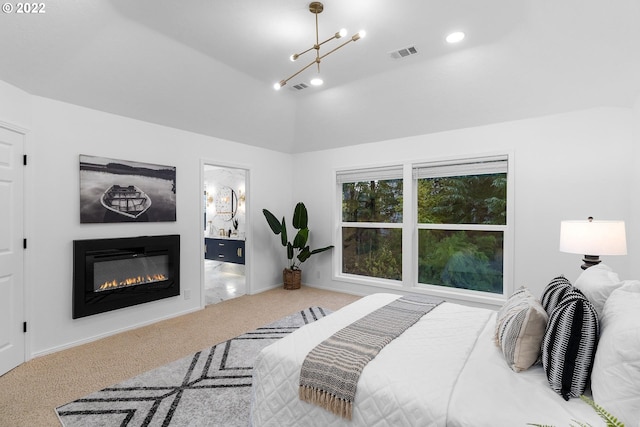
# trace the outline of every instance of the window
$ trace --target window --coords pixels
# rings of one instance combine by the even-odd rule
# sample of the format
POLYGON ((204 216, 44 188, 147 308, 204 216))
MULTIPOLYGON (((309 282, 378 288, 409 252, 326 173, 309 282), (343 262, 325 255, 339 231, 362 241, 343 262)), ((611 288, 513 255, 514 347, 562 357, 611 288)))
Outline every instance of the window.
POLYGON ((485 301, 497 300, 507 293, 505 286, 512 240, 509 217, 512 202, 508 196, 512 189, 507 155, 491 156, 356 170, 338 171, 336 175, 339 229, 338 244, 336 249, 338 277, 345 280, 378 287, 399 287, 436 291, 454 292, 462 298, 485 301))
POLYGON ((453 162, 435 162, 414 166, 413 175, 417 197, 417 217, 418 239, 417 249, 418 283, 502 294, 504 289, 504 259, 505 233, 507 229, 507 156, 500 156, 453 162))
POLYGON ((402 280, 402 253, 403 195, 402 167, 390 167, 352 171, 338 172, 337 179, 341 194, 341 222, 340 227, 341 243, 341 274, 362 276, 381 279, 402 280))

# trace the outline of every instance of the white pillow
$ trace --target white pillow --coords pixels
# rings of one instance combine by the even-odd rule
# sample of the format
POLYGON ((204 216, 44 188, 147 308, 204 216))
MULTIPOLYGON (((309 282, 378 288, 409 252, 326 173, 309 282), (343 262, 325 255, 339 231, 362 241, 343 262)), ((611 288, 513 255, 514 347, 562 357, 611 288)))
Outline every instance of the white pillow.
POLYGON ((595 358, 593 370, 591 377, 591 384, 594 401, 628 426, 637 426, 640 419, 640 281, 625 281, 623 286, 611 293, 604 307, 601 325, 601 334, 595 358))
POLYGON ((603 264, 599 264, 588 268, 582 272, 573 285, 582 292, 593 305, 601 319, 603 308, 607 299, 612 292, 623 284, 617 273, 613 272, 611 268, 603 264))
POLYGON ((505 303, 498 313, 496 320, 495 338, 498 345, 501 349, 507 363, 512 370, 516 372, 524 371, 534 364, 540 356, 542 340, 544 335, 548 318, 547 313, 540 303, 531 293, 528 289, 523 287, 514 293, 505 303))

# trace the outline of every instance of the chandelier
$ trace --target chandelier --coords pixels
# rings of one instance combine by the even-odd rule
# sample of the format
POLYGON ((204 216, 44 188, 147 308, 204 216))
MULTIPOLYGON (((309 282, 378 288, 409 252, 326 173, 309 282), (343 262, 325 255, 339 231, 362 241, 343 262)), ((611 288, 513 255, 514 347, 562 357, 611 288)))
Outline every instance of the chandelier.
POLYGON ((351 42, 354 42, 365 36, 365 31, 361 31, 352 36, 351 38, 324 54, 320 55, 320 47, 326 43, 332 40, 341 38, 347 35, 347 29, 342 29, 337 32, 331 37, 319 43, 318 16, 323 10, 324 5, 320 2, 311 2, 309 5, 309 11, 315 15, 316 43, 311 47, 303 52, 294 54, 290 56, 290 61, 295 61, 301 56, 315 49, 316 53, 315 59, 307 65, 289 77, 274 84, 274 89, 278 90, 286 84, 291 79, 301 73, 315 64, 317 65, 317 71, 318 75, 309 82, 313 85, 321 85, 323 82, 319 75, 320 71, 320 64, 322 59, 351 42))

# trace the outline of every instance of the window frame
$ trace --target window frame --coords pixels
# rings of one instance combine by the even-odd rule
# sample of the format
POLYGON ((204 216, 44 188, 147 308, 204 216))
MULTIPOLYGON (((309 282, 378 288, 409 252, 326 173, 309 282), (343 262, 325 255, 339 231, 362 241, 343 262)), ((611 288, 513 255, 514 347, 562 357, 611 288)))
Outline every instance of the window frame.
POLYGON ((500 307, 514 289, 514 234, 515 180, 514 169, 515 161, 513 152, 504 150, 498 152, 451 156, 402 162, 403 174, 403 223, 343 223, 342 218, 342 184, 338 182, 337 174, 365 169, 374 170, 378 167, 383 168, 398 166, 398 163, 375 166, 342 168, 334 170, 335 206, 335 243, 333 280, 369 287, 424 294, 440 297, 453 302, 459 302, 488 307, 500 307), (439 224, 417 225, 417 182, 414 178, 413 171, 415 167, 430 163, 463 163, 471 160, 500 157, 506 158, 507 187, 506 220, 505 225, 469 224, 439 224), (430 229, 503 231, 503 290, 502 294, 418 283, 418 231, 424 228, 430 229), (342 272, 342 228, 347 226, 359 226, 373 228, 402 228, 402 281, 350 274, 342 272))

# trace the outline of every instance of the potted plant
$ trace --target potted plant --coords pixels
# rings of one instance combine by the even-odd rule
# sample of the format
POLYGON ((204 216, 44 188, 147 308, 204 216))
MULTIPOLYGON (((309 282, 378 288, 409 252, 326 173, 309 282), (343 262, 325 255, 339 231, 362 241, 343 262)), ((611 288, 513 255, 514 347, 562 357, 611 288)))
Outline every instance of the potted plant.
POLYGON ((308 223, 308 214, 304 203, 300 202, 295 205, 292 223, 297 232, 292 242, 288 240, 287 230, 284 216, 280 222, 268 209, 263 209, 263 213, 272 231, 277 235, 281 234, 281 243, 286 249, 288 261, 288 265, 283 271, 283 283, 285 289, 296 289, 300 288, 301 280, 301 272, 300 265, 304 262, 312 255, 326 251, 334 247, 333 245, 327 246, 322 248, 311 250, 307 243, 309 234, 308 223))

